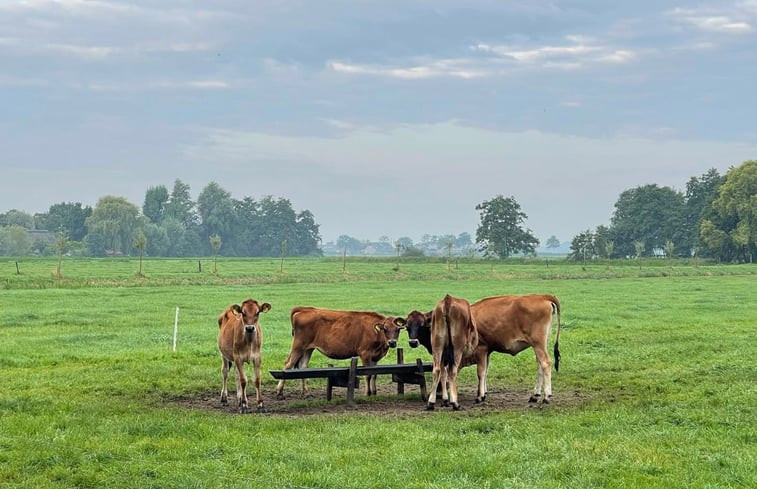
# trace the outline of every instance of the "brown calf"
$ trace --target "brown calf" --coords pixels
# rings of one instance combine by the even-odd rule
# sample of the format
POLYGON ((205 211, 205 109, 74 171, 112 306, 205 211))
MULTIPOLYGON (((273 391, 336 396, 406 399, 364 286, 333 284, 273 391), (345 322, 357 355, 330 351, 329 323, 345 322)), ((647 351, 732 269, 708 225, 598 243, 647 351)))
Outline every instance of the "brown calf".
POLYGON ((467 300, 446 295, 442 300, 438 302, 432 313, 431 327, 430 331, 433 361, 433 382, 426 409, 433 410, 435 405, 437 387, 443 380, 443 370, 446 370, 446 374, 450 387, 450 402, 454 410, 459 410, 457 383, 457 375, 463 358, 472 354, 478 343, 478 333, 471 314, 471 307, 467 300))
MULTIPOLYGON (((360 357, 363 366, 374 365, 385 356, 389 349, 396 347, 399 334, 405 323, 404 318, 386 317, 374 312, 345 311, 324 309, 309 307, 295 307, 291 312, 290 316, 292 327, 293 342, 291 350, 284 364, 284 369, 299 368, 306 368, 315 348, 327 357, 334 359, 347 359, 355 356, 360 357)), ((366 395, 376 394, 376 376, 370 376, 366 382, 366 395)), ((285 380, 281 379, 277 387, 277 398, 282 399, 285 380)), ((302 395, 308 395, 306 379, 302 379, 302 395)))
POLYGON ((247 379, 244 370, 244 363, 252 363, 254 371, 254 383, 256 391, 258 412, 265 412, 260 389, 260 376, 262 332, 259 322, 259 315, 270 310, 272 306, 268 303, 259 304, 255 299, 247 299, 240 305, 234 304, 227 307, 218 319, 219 328, 218 347, 222 357, 222 376, 223 382, 221 394, 221 405, 228 405, 227 379, 229 370, 233 362, 236 368, 238 406, 240 414, 250 412, 246 393, 247 379))

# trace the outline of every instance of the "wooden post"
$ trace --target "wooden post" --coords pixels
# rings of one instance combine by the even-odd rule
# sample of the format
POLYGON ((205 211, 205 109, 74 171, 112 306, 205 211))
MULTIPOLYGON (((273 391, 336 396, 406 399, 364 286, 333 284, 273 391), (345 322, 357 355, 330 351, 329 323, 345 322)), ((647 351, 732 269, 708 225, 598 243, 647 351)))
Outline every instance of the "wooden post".
POLYGON ((18 263, 18 261, 15 262, 16 268, 16 274, 19 275, 20 275, 20 271, 18 263))
POLYGON ((357 361, 357 357, 352 357, 350 367, 348 378, 347 393, 347 406, 352 407, 355 405, 354 400, 354 396, 356 376, 357 361))
MULTIPOLYGON (((332 399, 332 392, 333 386, 332 377, 328 377, 327 380, 327 401, 331 401, 332 399)), ((328 363, 328 368, 333 368, 333 364, 328 363)))
MULTIPOLYGON (((399 364, 403 364, 404 362, 404 356, 403 349, 401 348, 397 348, 397 363, 399 364)), ((400 380, 397 383, 397 391, 398 395, 400 394, 404 394, 404 382, 400 380)))

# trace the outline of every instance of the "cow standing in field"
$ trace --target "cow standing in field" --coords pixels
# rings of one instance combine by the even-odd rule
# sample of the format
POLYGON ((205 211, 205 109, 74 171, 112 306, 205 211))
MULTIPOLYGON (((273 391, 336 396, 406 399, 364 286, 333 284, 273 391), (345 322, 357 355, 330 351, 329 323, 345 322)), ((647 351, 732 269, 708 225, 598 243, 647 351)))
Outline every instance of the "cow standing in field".
POLYGON ((227 385, 228 373, 233 362, 236 368, 237 390, 239 413, 250 413, 246 391, 247 379, 244 370, 244 363, 252 363, 254 372, 254 383, 256 391, 257 412, 265 412, 260 387, 260 378, 262 331, 259 321, 259 315, 270 310, 272 306, 268 303, 259 304, 255 299, 247 299, 240 305, 234 304, 227 307, 218 319, 219 328, 218 347, 222 357, 222 376, 223 382, 221 394, 221 405, 228 406, 228 398, 227 385))
MULTIPOLYGON (((532 294, 528 295, 511 295, 486 298, 471 304, 471 313, 479 334, 479 343, 474 353, 462 359, 461 367, 476 364, 479 382, 476 402, 484 402, 487 391, 487 377, 491 352, 507 353, 513 356, 532 346, 536 356, 538 372, 537 382, 529 402, 537 402, 541 396, 542 403, 548 403, 552 394, 551 379, 551 362, 546 348, 554 315, 557 314, 557 332, 553 351, 555 371, 559 369, 559 340, 561 307, 558 299, 554 295, 532 294)), ((414 310, 408 317, 407 328, 411 347, 416 348, 420 343, 432 354, 430 313, 424 314, 414 310)), ((446 398, 445 386, 442 382, 443 398, 446 398)))
MULTIPOLYGON (((293 342, 291 350, 284 364, 284 369, 299 368, 307 368, 313 351, 316 349, 328 358, 337 359, 348 359, 355 356, 360 357, 363 366, 374 365, 385 356, 389 349, 396 347, 400 330, 404 327, 405 318, 387 317, 374 312, 345 311, 324 309, 303 306, 292 309, 290 316, 292 327, 293 342)), ((366 395, 376 394, 376 375, 366 378, 366 395)), ((282 400, 285 380, 281 379, 277 387, 277 398, 282 400)), ((304 396, 308 393, 306 380, 302 378, 302 390, 304 396)))
POLYGON ((433 382, 426 409, 433 410, 435 405, 437 386, 444 381, 443 370, 446 370, 446 376, 450 386, 449 400, 454 410, 459 410, 457 383, 457 375, 463 358, 471 355, 478 345, 478 333, 472 317, 470 305, 466 299, 454 298, 447 294, 442 300, 438 302, 432 313, 430 335, 433 360, 433 382))

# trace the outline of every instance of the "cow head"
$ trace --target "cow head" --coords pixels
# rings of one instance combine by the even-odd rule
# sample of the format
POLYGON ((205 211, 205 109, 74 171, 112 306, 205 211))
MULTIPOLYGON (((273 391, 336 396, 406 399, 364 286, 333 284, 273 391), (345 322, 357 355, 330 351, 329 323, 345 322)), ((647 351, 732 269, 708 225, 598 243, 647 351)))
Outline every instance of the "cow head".
POLYGON ((387 346, 391 348, 396 348, 400 332, 405 326, 405 319, 399 317, 395 318, 389 317, 375 324, 374 327, 377 333, 383 332, 385 334, 387 341, 387 346))
POLYGON ((430 350, 430 332, 432 311, 424 314, 414 309, 407 317, 406 322, 406 328, 408 332, 409 340, 409 344, 411 348, 415 348, 419 346, 419 344, 424 346, 430 350))
POLYGON ((259 314, 267 312, 271 309, 270 303, 265 303, 261 304, 257 301, 253 299, 248 299, 243 302, 241 306, 236 305, 232 306, 232 310, 241 317, 245 329, 245 333, 253 333, 259 321, 259 314))

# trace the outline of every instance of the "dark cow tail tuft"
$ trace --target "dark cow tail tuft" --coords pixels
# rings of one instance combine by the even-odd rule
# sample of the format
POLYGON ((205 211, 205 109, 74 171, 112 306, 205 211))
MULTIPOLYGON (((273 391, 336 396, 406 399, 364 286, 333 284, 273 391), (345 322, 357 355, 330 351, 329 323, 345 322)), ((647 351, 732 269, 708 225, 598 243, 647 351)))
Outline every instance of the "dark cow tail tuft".
POLYGON ((558 348, 559 342, 556 341, 554 347, 554 361, 555 371, 559 371, 559 365, 561 356, 558 348))
POLYGON ((452 297, 448 294, 446 294, 444 300, 444 317, 448 339, 448 347, 444 349, 443 357, 443 361, 447 367, 454 365, 454 349, 451 336, 450 325, 449 312, 451 305, 452 297))

